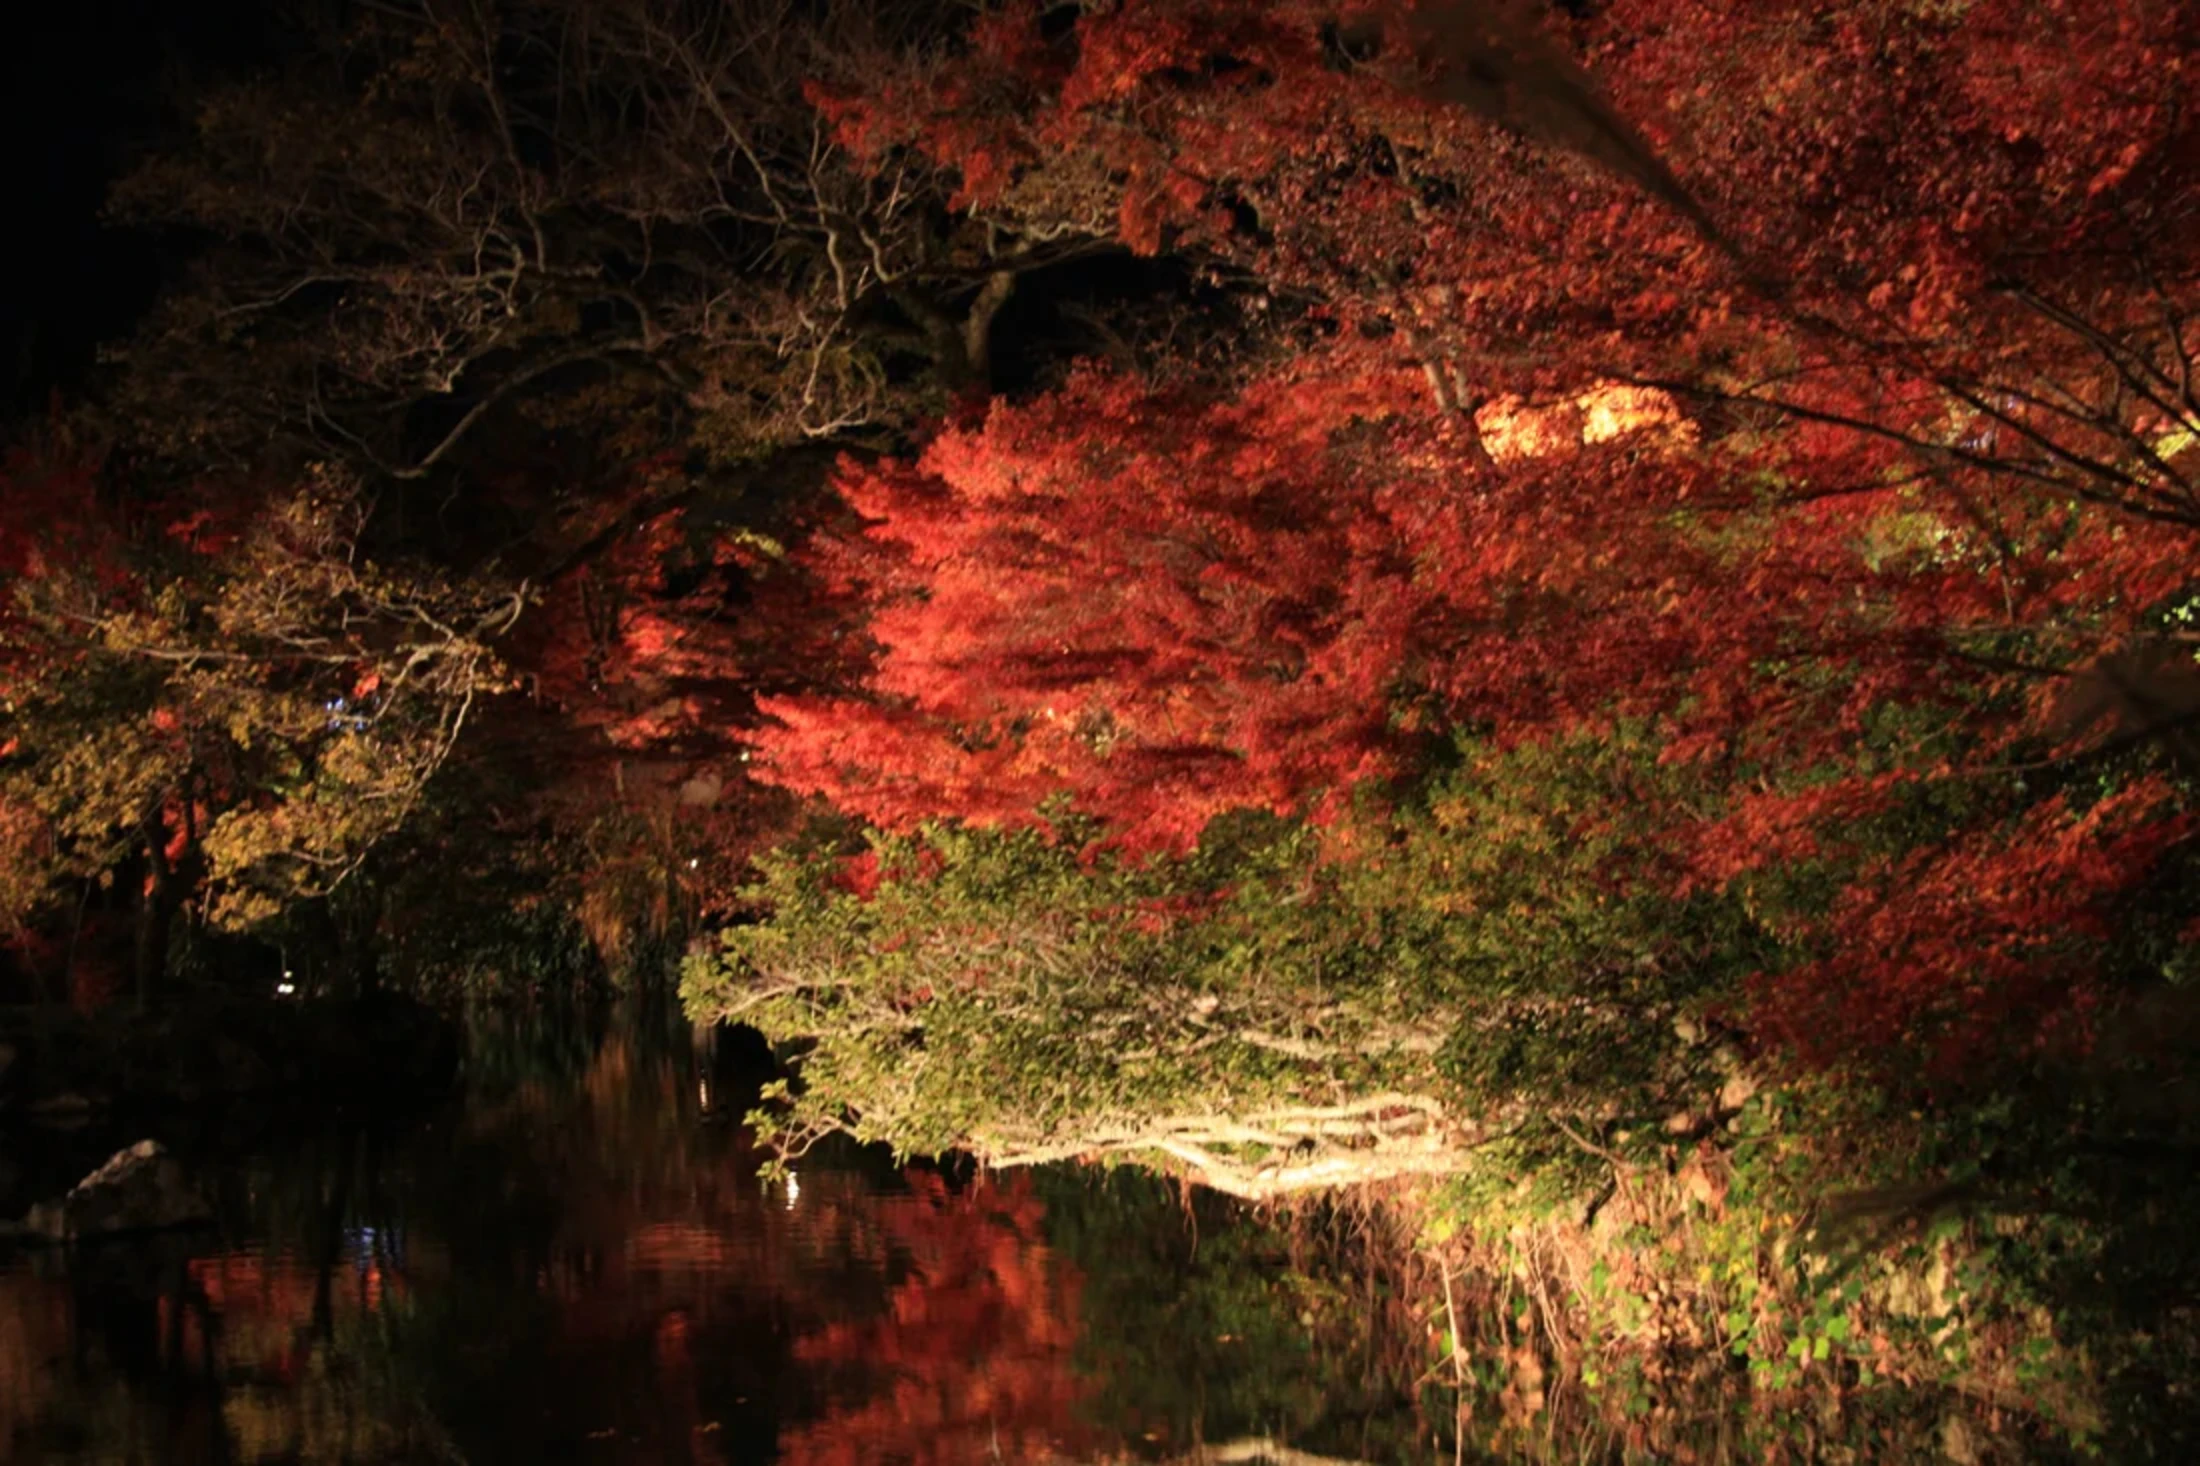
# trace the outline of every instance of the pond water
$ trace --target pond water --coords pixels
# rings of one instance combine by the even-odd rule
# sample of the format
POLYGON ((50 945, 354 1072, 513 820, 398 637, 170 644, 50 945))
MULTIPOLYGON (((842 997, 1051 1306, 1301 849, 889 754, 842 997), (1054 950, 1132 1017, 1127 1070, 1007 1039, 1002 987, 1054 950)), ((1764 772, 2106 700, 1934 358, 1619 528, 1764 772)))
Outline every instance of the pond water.
MULTIPOLYGON (((859 1151, 813 1152, 776 1180, 728 1113, 742 1079, 677 1037, 652 1042, 630 1026, 587 1037, 508 1034, 477 1044, 462 1098, 414 1116, 310 1117, 258 1110, 172 1123, 162 1136, 214 1194, 218 1220, 208 1229, 60 1251, 0 1248, 0 1461, 91 1463, 305 1462, 904 1463, 1185 1458, 1205 1444, 1263 1438, 1334 1458, 1425 1459, 1430 1445, 1411 1397, 1418 1358, 1381 1347, 1381 1279, 1320 1266, 1303 1217, 1285 1226, 1131 1172, 970 1176, 859 1151)), ((61 1174, 161 1126, 0 1135, 0 1153, 17 1174, 61 1174)))

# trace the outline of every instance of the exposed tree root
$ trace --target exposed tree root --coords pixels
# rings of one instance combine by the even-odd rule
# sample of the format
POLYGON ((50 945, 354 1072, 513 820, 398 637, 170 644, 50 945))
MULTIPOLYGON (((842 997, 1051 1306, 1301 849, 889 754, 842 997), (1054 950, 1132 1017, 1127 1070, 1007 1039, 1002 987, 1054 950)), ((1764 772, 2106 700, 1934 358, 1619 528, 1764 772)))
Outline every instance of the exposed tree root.
POLYGON ((1326 1456, 1301 1450, 1267 1437, 1251 1437, 1203 1447, 1193 1454, 1177 1459, 1189 1466, 1193 1463, 1218 1466, 1222 1463, 1266 1463, 1270 1466, 1365 1466, 1359 1460, 1326 1456))
POLYGON ((1209 1114, 1171 1116, 1136 1125, 1096 1128, 1083 1134, 1042 1139, 981 1133, 969 1137, 969 1148, 991 1167, 1008 1168, 1111 1156, 1161 1158, 1196 1183, 1249 1201, 1412 1176, 1456 1174, 1473 1151, 1494 1137, 1492 1132, 1457 1121, 1436 1101, 1417 1095, 1387 1092, 1342 1105, 1274 1107, 1241 1115, 1209 1114))
MULTIPOLYGON (((1359 1458, 1332 1457, 1302 1450, 1267 1436, 1250 1436, 1219 1443, 1198 1446, 1183 1454, 1164 1458, 1160 1466, 1258 1466, 1370 1466, 1359 1458)), ((1112 1456, 1090 1458, 1088 1466, 1102 1466, 1102 1462, 1133 1461, 1145 1458, 1112 1456)))

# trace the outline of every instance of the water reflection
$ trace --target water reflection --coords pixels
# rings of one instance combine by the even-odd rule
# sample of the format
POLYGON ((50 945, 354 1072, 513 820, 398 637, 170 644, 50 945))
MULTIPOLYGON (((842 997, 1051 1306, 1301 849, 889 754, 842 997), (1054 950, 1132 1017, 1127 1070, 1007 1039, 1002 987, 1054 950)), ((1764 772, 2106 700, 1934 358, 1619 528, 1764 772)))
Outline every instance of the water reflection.
MULTIPOLYGON (((742 1079, 680 1031, 654 1043, 619 1029, 588 1043, 491 1031, 476 1046, 467 1098, 440 1113, 382 1125, 254 1117, 260 1136, 242 1145, 233 1132, 161 1134, 214 1193, 218 1223, 207 1231, 57 1251, 0 1251, 0 1459, 31 1463, 579 1462, 584 1463, 926 1463, 1158 1458, 1240 1432, 1338 1440, 1345 1419, 1355 1457, 1410 1455, 1417 1428, 1405 1392, 1370 1395, 1359 1328, 1332 1371, 1320 1351, 1331 1318, 1366 1321, 1357 1308, 1330 1308, 1281 1267, 1273 1228, 1139 1176, 1057 1172, 978 1181, 853 1150, 812 1152, 793 1175, 766 1182, 746 1134, 709 1106, 739 1107, 742 1079)), ((77 1175, 127 1136, 88 1136, 58 1170, 77 1175)), ((26 1156, 53 1138, 0 1137, 26 1156)))
POLYGON ((0 1442, 21 1462, 358 1462, 447 1459, 697 1463, 1020 1460, 1076 1448, 1087 1428, 1077 1419, 1075 1283, 1042 1243, 1043 1211, 1029 1185, 957 1186, 935 1172, 902 1173, 861 1154, 811 1156, 791 1183, 762 1184, 743 1132, 698 1113, 709 1094, 692 1054, 614 1033, 571 1073, 521 1073, 481 1085, 462 1108, 395 1132, 340 1125, 264 1147, 252 1158, 193 1157, 216 1191, 220 1224, 202 1234, 0 1257, 0 1442))

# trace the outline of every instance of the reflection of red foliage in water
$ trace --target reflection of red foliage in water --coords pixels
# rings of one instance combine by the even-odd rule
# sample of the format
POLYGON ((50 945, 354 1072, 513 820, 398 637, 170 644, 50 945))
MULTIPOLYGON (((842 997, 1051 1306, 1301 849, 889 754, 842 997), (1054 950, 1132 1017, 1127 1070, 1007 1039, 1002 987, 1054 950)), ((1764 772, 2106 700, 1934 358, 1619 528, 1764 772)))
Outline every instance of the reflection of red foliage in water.
POLYGON ((13 1265, 0 1269, 0 1450, 9 1449, 41 1419, 60 1385, 70 1356, 72 1320, 70 1287, 64 1278, 40 1276, 13 1265))
MULTIPOLYGON (((165 1295, 159 1300, 159 1326, 175 1367, 202 1366, 208 1361, 203 1316, 220 1318, 224 1352, 230 1364, 247 1366, 263 1378, 294 1381, 303 1367, 314 1329, 319 1271, 301 1257, 237 1252, 193 1259, 187 1265, 192 1303, 204 1302, 204 1316, 197 1307, 184 1306, 180 1320, 171 1318, 177 1301, 165 1295)), ((402 1290, 401 1280, 386 1274, 378 1259, 367 1257, 356 1262, 348 1255, 339 1261, 328 1294, 331 1315, 380 1312, 388 1296, 402 1290)))
POLYGON ((908 1274, 895 1288, 884 1314, 829 1326, 798 1341, 795 1356, 812 1365, 842 1363, 877 1376, 855 1399, 782 1436, 781 1460, 793 1466, 852 1466, 873 1462, 936 1463, 1043 1459, 1075 1444, 1079 1383, 1070 1366, 1076 1331, 1076 1281, 1039 1240, 1043 1206, 1024 1179, 951 1192, 936 1176, 912 1174, 909 1195, 880 1199, 876 1213, 890 1251, 907 1261, 908 1274))
MULTIPOLYGON (((309 1321, 319 1272, 303 1258, 239 1252, 192 1260, 188 1266, 194 1283, 204 1293, 210 1305, 226 1317, 269 1316, 300 1324, 309 1321)), ((354 1306, 365 1312, 379 1312, 387 1292, 401 1291, 402 1281, 386 1274, 379 1259, 369 1256, 354 1257, 348 1250, 337 1264, 340 1282, 332 1291, 332 1306, 339 1310, 354 1306)))

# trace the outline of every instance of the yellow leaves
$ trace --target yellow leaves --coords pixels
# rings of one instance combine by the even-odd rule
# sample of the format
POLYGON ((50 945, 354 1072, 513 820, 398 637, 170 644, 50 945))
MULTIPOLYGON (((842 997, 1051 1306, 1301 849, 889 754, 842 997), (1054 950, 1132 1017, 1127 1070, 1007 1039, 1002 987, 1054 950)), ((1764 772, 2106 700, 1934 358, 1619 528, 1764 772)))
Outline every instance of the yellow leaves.
POLYGON ((44 891, 53 850, 51 829, 33 806, 14 800, 0 800, 0 926, 13 928, 34 910, 44 891))
POLYGON ((1687 430, 1672 396, 1656 389, 1605 382, 1554 404, 1532 404, 1514 395, 1496 399, 1476 413, 1476 423, 1488 452, 1501 463, 1555 455, 1580 446, 1605 443, 1630 434, 1661 427, 1687 430))
POLYGON ((768 560, 779 561, 786 559, 787 549, 779 540, 760 531, 745 526, 734 529, 727 538, 730 543, 755 552, 768 560))
POLYGON ((276 502, 220 550, 194 554, 179 570, 164 544, 99 565, 99 578, 71 573, 42 582, 13 624, 9 732, 16 756, 0 766, 0 807, 19 806, 43 820, 51 838, 42 869, 8 858, 0 905, 34 904, 58 876, 97 876, 142 847, 147 823, 166 809, 193 807, 209 864, 217 922, 247 926, 332 887, 408 817, 476 697, 497 689, 504 674, 486 639, 508 628, 521 603, 503 585, 458 583, 405 566, 379 566, 356 551, 360 505, 328 474, 314 474, 309 488, 276 502))

